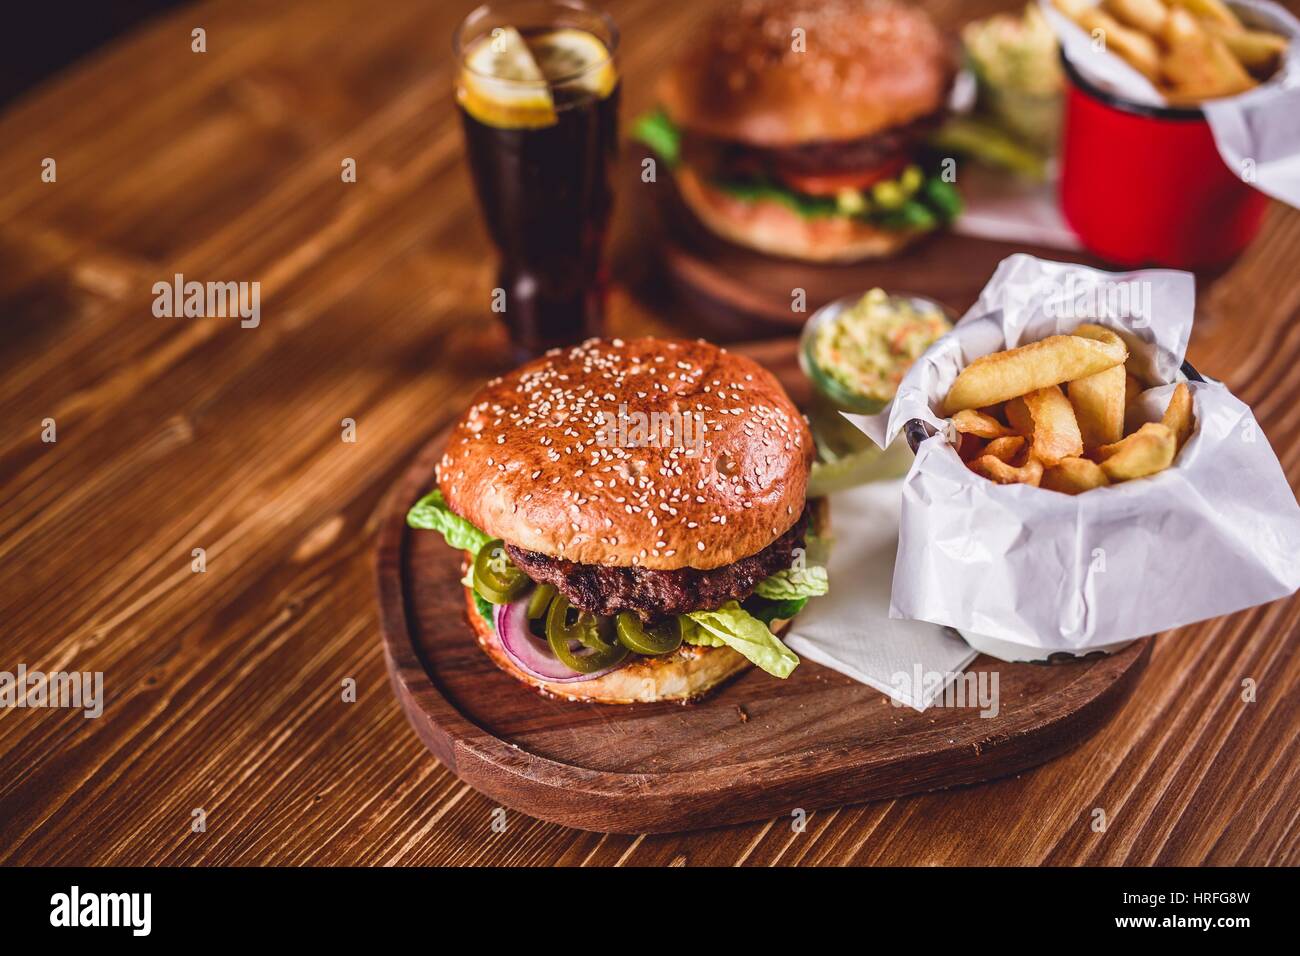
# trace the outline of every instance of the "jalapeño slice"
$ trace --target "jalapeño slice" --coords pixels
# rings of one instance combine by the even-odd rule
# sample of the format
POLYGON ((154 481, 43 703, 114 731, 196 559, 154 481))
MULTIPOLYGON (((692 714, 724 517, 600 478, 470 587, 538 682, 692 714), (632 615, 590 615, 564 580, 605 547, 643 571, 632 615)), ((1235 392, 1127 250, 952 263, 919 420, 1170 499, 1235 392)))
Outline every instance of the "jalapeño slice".
POLYGON ((646 628, 636 614, 628 612, 620 612, 616 619, 618 640, 630 650, 640 654, 654 656, 668 653, 676 649, 682 643, 682 632, 676 616, 646 628))
POLYGON ((556 595, 551 602, 546 619, 546 634, 552 652, 567 666, 581 673, 591 673, 608 668, 622 661, 629 650, 616 640, 610 640, 611 619, 574 609, 564 595, 556 595), (569 617, 571 610, 577 615, 571 623, 569 617))
POLYGON ((532 583, 528 576, 510 561, 501 538, 486 543, 479 551, 475 559, 473 569, 473 582, 475 591, 492 604, 505 604, 521 596, 532 583))

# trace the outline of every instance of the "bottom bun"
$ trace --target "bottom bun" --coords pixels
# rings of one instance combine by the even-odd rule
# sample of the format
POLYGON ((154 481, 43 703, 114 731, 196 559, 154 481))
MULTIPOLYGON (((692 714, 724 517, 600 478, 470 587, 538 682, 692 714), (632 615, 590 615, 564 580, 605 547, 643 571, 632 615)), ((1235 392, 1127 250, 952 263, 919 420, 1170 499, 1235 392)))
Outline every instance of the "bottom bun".
MULTIPOLYGON (((478 612, 472 590, 465 587, 468 614, 480 645, 495 664, 508 674, 550 696, 575 701, 614 704, 646 703, 664 701, 688 702, 701 696, 753 665, 729 646, 697 646, 684 644, 670 654, 636 660, 598 678, 568 683, 549 683, 522 671, 507 656, 492 625, 478 612)), ((773 622, 773 631, 779 633, 789 622, 773 622)))
POLYGON ((743 200, 709 185, 687 168, 676 173, 678 191, 684 203, 706 227, 729 241, 767 254, 812 262, 845 262, 890 256, 930 231, 923 229, 884 230, 848 216, 804 217, 777 200, 743 200))

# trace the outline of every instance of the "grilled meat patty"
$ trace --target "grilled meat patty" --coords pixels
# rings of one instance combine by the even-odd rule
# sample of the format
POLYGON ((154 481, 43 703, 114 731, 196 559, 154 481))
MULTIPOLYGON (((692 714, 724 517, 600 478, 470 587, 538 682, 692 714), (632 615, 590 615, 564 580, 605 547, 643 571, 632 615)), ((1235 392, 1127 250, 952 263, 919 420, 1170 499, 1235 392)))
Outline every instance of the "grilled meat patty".
POLYGON ((582 564, 506 545, 511 560, 535 581, 552 585, 577 608, 603 615, 611 615, 621 611, 633 611, 645 621, 692 611, 715 609, 730 600, 742 600, 751 594, 756 584, 772 574, 791 567, 794 549, 803 547, 809 516, 806 509, 796 523, 778 539, 757 553, 725 566, 709 570, 690 569, 662 570, 582 564))
POLYGON ((742 143, 715 140, 686 133, 682 141, 683 158, 706 177, 728 177, 764 174, 782 170, 811 175, 832 174, 868 170, 898 158, 910 156, 942 119, 942 113, 936 113, 867 137, 845 141, 817 141, 786 147, 760 147, 742 143))

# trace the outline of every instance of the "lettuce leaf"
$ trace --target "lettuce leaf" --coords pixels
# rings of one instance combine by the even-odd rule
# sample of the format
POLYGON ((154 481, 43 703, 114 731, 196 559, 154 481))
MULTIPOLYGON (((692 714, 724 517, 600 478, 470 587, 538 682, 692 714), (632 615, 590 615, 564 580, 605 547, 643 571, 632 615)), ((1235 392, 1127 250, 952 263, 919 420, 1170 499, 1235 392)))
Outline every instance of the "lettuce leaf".
POLYGON ((748 613, 770 627, 775 620, 789 620, 799 613, 807 603, 808 598, 804 597, 786 600, 772 600, 753 595, 746 599, 742 606, 748 613))
POLYGON ((684 639, 691 643, 721 643, 731 647, 767 673, 780 678, 788 677, 799 663, 799 658, 774 635, 767 626, 732 601, 713 611, 692 612, 681 617, 684 639), (712 640, 691 640, 691 636, 700 637, 706 636, 712 640), (696 631, 704 631, 705 635, 699 635, 696 631))
POLYGON ((759 582, 754 591, 757 595, 772 600, 781 601, 825 595, 828 591, 828 581, 826 568, 816 565, 809 565, 802 568, 794 567, 778 572, 759 582))
POLYGON ((657 153, 670 168, 676 165, 680 158, 681 134, 679 130, 663 110, 657 109, 637 118, 632 129, 632 138, 641 142, 657 153))
POLYGON ((449 509, 440 490, 435 490, 422 498, 408 511, 407 524, 413 528, 436 531, 442 534, 447 544, 456 549, 476 552, 491 539, 482 531, 449 509))

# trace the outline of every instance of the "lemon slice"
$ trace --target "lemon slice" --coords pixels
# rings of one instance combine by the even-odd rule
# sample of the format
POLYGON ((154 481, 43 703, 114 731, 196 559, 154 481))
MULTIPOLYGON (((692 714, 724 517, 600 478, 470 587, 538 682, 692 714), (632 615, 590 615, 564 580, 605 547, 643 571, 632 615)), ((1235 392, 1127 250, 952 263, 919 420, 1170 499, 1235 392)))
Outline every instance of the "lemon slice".
POLYGON ((602 41, 593 34, 580 29, 562 28, 527 39, 534 60, 548 81, 584 89, 603 99, 612 91, 617 82, 617 74, 608 50, 602 41))
POLYGON ((537 128, 555 124, 557 120, 554 101, 546 78, 519 31, 511 27, 501 27, 476 40, 466 53, 457 92, 458 100, 470 115, 488 125, 505 128, 537 128))

